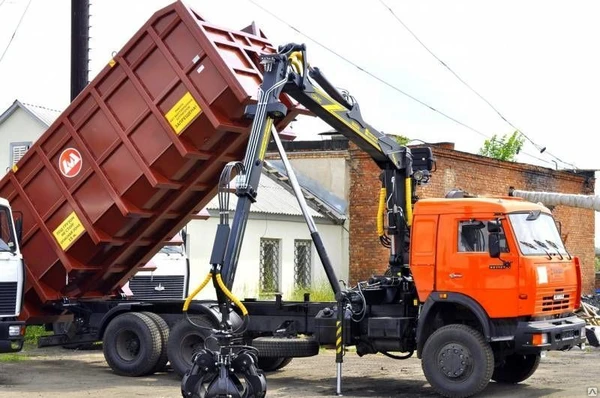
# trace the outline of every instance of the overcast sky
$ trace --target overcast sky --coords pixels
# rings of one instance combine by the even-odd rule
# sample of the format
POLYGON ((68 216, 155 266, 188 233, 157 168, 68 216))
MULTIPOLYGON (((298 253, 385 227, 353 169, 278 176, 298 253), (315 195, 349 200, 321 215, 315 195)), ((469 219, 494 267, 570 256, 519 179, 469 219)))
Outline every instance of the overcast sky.
MULTIPOLYGON (((584 169, 600 169, 600 111, 600 54, 598 50, 600 2, 593 0, 581 1, 483 1, 479 0, 429 1, 411 1, 383 0, 425 45, 492 104, 513 124, 526 134, 538 147, 527 142, 518 160, 555 168, 576 167, 584 169), (539 154, 540 147, 547 147, 546 153, 539 154)), ((477 152, 487 135, 512 133, 513 128, 499 117, 490 107, 461 83, 420 45, 379 0, 306 0, 301 2, 268 0, 254 0, 304 33, 390 84, 471 127, 479 133, 453 122, 371 77, 324 49, 246 0, 187 0, 188 4, 210 21, 228 28, 240 29, 255 20, 275 45, 294 41, 307 43, 311 63, 321 68, 336 85, 350 91, 360 104, 365 119, 380 130, 430 142, 453 141, 459 151, 477 152)), ((32 0, 5 56, 0 62, 0 110, 7 107, 16 99, 61 110, 69 104, 70 38, 70 0, 32 0)), ((91 79, 155 11, 172 2, 164 0, 91 0, 91 79)), ((0 56, 6 46, 30 0, 0 0, 0 56)), ((295 124, 294 130, 300 139, 308 139, 329 128, 321 123, 305 122, 295 124)))

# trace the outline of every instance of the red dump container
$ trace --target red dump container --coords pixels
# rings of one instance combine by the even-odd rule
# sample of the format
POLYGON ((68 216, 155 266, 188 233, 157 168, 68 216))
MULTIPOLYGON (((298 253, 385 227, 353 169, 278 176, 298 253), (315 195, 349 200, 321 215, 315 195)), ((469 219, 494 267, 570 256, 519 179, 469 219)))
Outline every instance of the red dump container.
MULTIPOLYGON (((251 122, 242 118, 245 105, 254 101, 262 77, 258 64, 258 54, 275 51, 265 37, 253 27, 240 31, 232 31, 211 25, 182 3, 177 2, 155 13, 151 18, 36 142, 11 172, 0 181, 0 196, 7 198, 15 211, 23 214, 22 251, 28 268, 23 318, 32 322, 51 321, 53 314, 49 302, 66 298, 98 298, 110 296, 160 249, 162 242, 171 237, 214 196, 220 173, 227 162, 243 159, 251 122)), ((292 101, 282 98, 293 112, 277 127, 282 128, 297 114, 292 101)))

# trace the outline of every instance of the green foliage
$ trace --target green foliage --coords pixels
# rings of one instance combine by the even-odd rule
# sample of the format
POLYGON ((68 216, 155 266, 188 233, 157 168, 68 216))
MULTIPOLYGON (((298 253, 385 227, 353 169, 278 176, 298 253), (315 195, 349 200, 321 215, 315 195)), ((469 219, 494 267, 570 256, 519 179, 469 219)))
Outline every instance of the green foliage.
POLYGON ((0 363, 5 362, 14 362, 26 360, 28 359, 28 357, 24 355, 17 353, 9 353, 5 354, 0 354, 0 363))
POLYGON ((308 288, 298 288, 294 289, 287 300, 292 301, 304 301, 304 293, 310 293, 310 301, 315 302, 320 302, 335 301, 335 297, 331 287, 328 281, 323 280, 316 283, 312 286, 308 288))
POLYGON ((595 267, 595 271, 598 272, 600 272, 600 256, 596 256, 595 259, 594 263, 595 267))
POLYGON ((399 145, 406 146, 410 140, 411 139, 403 135, 401 135, 387 134, 387 136, 395 140, 399 145))
POLYGON ((522 148, 525 139, 520 133, 519 131, 515 131, 509 136, 506 134, 499 138, 495 133, 489 140, 485 140, 483 146, 479 151, 479 154, 485 156, 504 161, 514 161, 517 155, 522 148))
POLYGON ((26 328, 25 339, 25 346, 33 346, 37 347, 38 339, 43 336, 51 335, 51 332, 45 330, 44 326, 29 326, 26 328))

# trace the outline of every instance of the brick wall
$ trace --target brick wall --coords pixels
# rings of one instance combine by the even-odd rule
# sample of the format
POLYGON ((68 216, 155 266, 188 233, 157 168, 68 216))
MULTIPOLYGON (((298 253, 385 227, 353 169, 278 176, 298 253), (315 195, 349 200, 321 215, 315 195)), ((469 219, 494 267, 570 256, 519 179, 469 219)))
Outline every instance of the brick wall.
MULTIPOLYGON (((593 172, 573 173, 517 163, 500 161, 468 153, 453 150, 453 144, 440 144, 433 147, 438 166, 428 186, 419 188, 418 193, 419 197, 443 197, 448 191, 458 188, 476 194, 507 195, 510 186, 524 190, 536 190, 566 193, 593 194, 595 181, 593 172)), ((368 155, 353 144, 343 145, 340 141, 335 148, 324 147, 319 149, 317 144, 308 144, 308 142, 287 143, 286 150, 290 159, 309 158, 316 160, 323 157, 345 157, 347 161, 349 184, 349 198, 349 267, 350 283, 354 284, 359 280, 365 280, 373 274, 381 274, 387 268, 389 252, 379 242, 376 230, 376 217, 380 184, 379 178, 380 170, 368 155)), ((562 235, 571 254, 579 256, 582 263, 583 292, 593 292, 595 283, 594 264, 594 248, 595 216, 592 210, 581 209, 558 206, 553 209, 554 216, 562 223, 562 235)), ((266 158, 278 158, 277 154, 271 153, 266 158)), ((326 141, 319 145, 326 145, 326 141)))
MULTIPOLYGON (((476 194, 507 195, 510 186, 524 190, 539 190, 566 193, 593 194, 594 186, 594 173, 581 173, 577 174, 517 163, 505 162, 454 150, 445 145, 433 147, 437 163, 437 168, 427 186, 418 188, 418 197, 443 197, 448 191, 457 188, 476 194)), ((349 147, 351 174, 349 206, 350 232, 350 271, 351 283, 368 278, 374 273, 381 273, 386 270, 388 259, 388 251, 379 244, 375 226, 380 185, 379 178, 379 169, 369 156, 352 144, 349 147)), ((594 288, 594 211, 561 206, 553 208, 554 215, 562 223, 562 235, 571 254, 579 256, 582 263, 583 292, 591 292, 594 288)))

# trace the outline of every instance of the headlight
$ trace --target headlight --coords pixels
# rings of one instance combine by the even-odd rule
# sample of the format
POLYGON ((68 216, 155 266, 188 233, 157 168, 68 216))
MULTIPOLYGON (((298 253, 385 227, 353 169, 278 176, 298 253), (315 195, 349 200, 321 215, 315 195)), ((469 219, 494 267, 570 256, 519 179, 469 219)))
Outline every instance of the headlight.
POLYGON ((9 336, 13 337, 20 336, 21 332, 21 326, 19 325, 10 325, 8 331, 9 336))
POLYGON ((416 181, 420 181, 423 180, 424 176, 424 172, 421 170, 417 170, 413 173, 413 177, 416 181))

